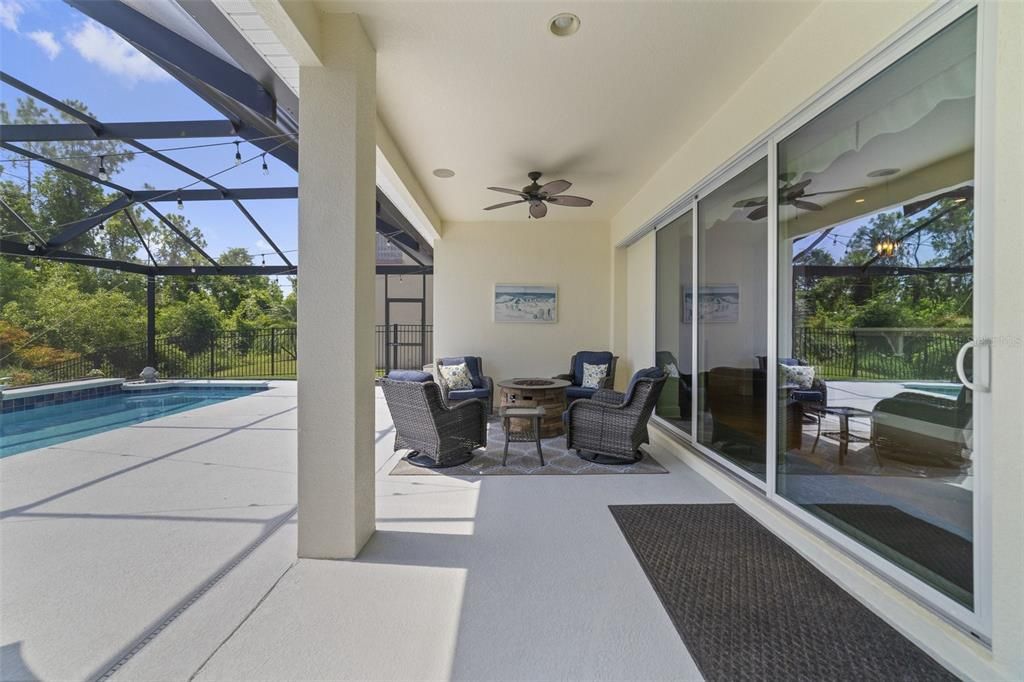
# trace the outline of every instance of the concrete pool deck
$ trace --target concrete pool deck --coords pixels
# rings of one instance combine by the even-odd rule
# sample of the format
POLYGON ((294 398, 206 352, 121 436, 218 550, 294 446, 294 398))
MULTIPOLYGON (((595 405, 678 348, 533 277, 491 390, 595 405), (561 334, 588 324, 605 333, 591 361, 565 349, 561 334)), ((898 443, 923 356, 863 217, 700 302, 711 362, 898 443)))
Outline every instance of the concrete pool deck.
POLYGON ((393 431, 384 401, 377 391, 377 533, 356 561, 295 561, 295 383, 271 382, 271 390, 0 460, 0 675, 5 679, 379 679, 511 679, 592 678, 700 679, 697 669, 607 510, 607 505, 650 502, 722 503, 727 497, 677 459, 659 456, 670 475, 452 478, 433 476, 391 477, 393 431))

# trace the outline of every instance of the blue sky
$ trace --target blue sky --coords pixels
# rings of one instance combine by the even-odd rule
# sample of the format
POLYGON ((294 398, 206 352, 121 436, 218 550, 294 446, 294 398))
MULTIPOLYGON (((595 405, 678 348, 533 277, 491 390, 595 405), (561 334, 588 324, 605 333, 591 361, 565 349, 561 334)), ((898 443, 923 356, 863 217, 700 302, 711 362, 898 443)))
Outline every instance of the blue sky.
MULTIPOLYGON (((207 119, 223 118, 216 111, 110 31, 58 0, 0 0, 0 67, 9 74, 58 99, 74 98, 85 103, 97 118, 105 122, 207 119)), ((234 168, 234 144, 209 148, 165 153, 206 176, 229 167, 233 169, 215 179, 227 187, 290 186, 297 184, 297 173, 268 155, 269 177, 262 174, 259 160, 234 168)), ((241 246, 254 255, 272 251, 246 219, 228 202, 187 202, 183 214, 202 231, 214 256, 231 247, 241 246)), ((297 262, 297 209, 295 200, 248 201, 245 205, 292 261, 297 262)), ((133 189, 147 183, 159 189, 172 189, 191 183, 193 179, 144 155, 138 155, 111 179, 133 189)), ((145 140, 154 149, 234 140, 234 138, 192 140, 145 140)), ((0 99, 13 111, 18 98, 26 96, 13 88, 0 84, 0 99)), ((240 147, 243 159, 259 154, 258 148, 243 142, 240 147)), ((3 163, 4 169, 24 178, 26 166, 3 163)), ((171 202, 158 206, 164 213, 177 211, 171 202)), ((266 255, 266 264, 281 263, 276 254, 266 255)), ((0 149, 0 158, 8 159, 15 156, 0 149)))

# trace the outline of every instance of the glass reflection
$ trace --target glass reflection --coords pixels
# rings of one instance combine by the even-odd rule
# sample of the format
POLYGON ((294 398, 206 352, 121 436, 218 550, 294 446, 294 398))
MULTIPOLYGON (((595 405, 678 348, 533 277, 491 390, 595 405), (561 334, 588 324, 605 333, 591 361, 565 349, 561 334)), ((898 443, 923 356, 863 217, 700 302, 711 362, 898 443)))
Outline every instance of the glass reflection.
POLYGON ((758 362, 767 352, 767 310, 764 287, 767 276, 767 159, 762 159, 699 200, 697 209, 698 259, 698 285, 696 298, 691 286, 686 287, 683 296, 683 322, 697 320, 698 346, 697 441, 762 480, 766 475, 767 382, 765 369, 758 362))
POLYGON ((778 492, 963 604, 973 604, 972 394, 956 377, 956 352, 973 335, 973 218, 975 17, 972 11, 779 144, 778 321, 778 492))
POLYGON ((656 237, 657 267, 656 364, 666 372, 667 379, 656 406, 656 414, 687 434, 691 434, 692 408, 692 321, 686 320, 682 304, 684 288, 690 287, 692 282, 692 210, 687 212, 658 231, 656 237))

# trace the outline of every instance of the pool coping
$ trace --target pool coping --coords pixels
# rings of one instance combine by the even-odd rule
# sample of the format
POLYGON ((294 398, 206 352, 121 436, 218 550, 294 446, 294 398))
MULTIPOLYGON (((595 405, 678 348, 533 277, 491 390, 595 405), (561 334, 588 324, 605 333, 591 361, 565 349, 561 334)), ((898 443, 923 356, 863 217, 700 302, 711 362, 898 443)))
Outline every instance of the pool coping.
POLYGON ((178 380, 161 380, 151 383, 146 383, 139 381, 126 382, 121 385, 121 390, 129 392, 143 392, 169 388, 190 387, 229 388, 262 388, 266 389, 270 387, 268 380, 207 380, 182 379, 178 380))
POLYGON ((89 379, 40 385, 18 388, 4 389, 0 394, 0 398, 4 401, 37 396, 92 389, 123 385, 126 380, 117 378, 104 378, 102 379, 89 379))

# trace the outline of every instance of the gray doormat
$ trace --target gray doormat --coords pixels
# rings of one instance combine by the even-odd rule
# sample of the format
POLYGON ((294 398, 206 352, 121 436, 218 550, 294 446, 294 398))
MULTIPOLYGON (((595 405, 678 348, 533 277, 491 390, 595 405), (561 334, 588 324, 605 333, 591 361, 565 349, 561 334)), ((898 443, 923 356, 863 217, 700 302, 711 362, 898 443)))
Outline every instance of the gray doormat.
POLYGON ((637 505, 609 506, 610 510, 697 665, 707 680, 790 680, 911 681, 954 680, 958 679, 852 597, 786 544, 732 503, 701 505, 637 505))
POLYGON ((566 449, 566 440, 564 436, 542 439, 541 443, 546 465, 541 467, 534 443, 510 443, 507 466, 502 466, 504 435, 499 420, 491 420, 488 426, 488 444, 486 449, 477 450, 473 459, 460 466, 434 470, 417 467, 401 458, 388 475, 394 476, 417 475, 440 475, 461 477, 523 475, 584 475, 617 474, 658 474, 669 473, 648 453, 639 462, 625 465, 603 465, 585 461, 566 449))

